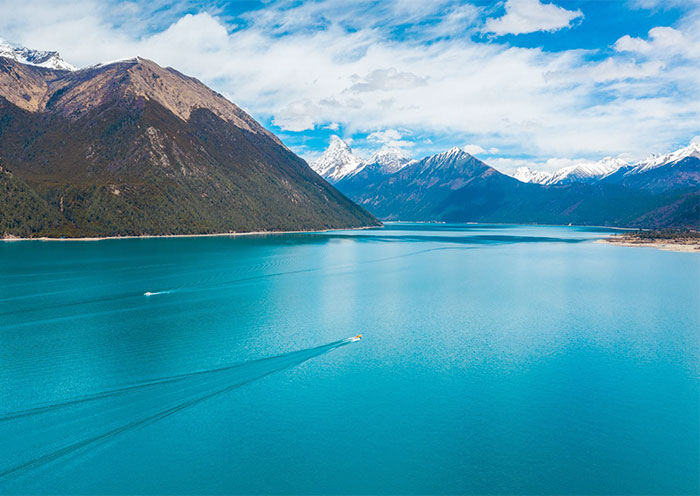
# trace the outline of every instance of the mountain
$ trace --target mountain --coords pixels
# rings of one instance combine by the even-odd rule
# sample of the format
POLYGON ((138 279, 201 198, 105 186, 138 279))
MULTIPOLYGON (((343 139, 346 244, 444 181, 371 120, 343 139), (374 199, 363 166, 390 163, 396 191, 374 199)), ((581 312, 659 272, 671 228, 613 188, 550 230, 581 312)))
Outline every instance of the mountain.
POLYGON ((544 184, 565 184, 575 182, 594 182, 614 172, 627 164, 624 160, 608 157, 597 162, 578 164, 563 168, 555 172, 552 176, 551 180, 544 184))
POLYGON ((332 135, 329 146, 319 158, 310 164, 311 168, 331 183, 337 182, 344 177, 357 171, 363 164, 362 160, 353 153, 349 145, 337 135, 332 135))
POLYGON ((697 181, 699 167, 695 156, 687 156, 670 167, 659 167, 637 175, 632 186, 630 176, 625 177, 622 169, 599 180, 558 182, 547 185, 521 181, 500 172, 458 148, 453 148, 446 152, 434 155, 410 164, 394 174, 387 175, 358 173, 354 176, 348 176, 335 184, 338 189, 382 219, 416 221, 529 223, 659 227, 685 227, 700 228, 700 194, 697 181), (614 181, 618 174, 623 177, 622 181, 614 181), (661 181, 663 188, 655 186, 661 181))
POLYGON ((54 69, 21 63, 10 57, 0 57, 0 160, 3 170, 0 176, 0 235, 33 236, 85 236, 207 233, 268 230, 310 230, 378 225, 375 218, 334 189, 248 114, 197 80, 139 57, 73 71, 54 69))
POLYGON ((499 172, 459 148, 455 147, 443 153, 437 154, 412 163, 391 175, 377 175, 370 177, 368 181, 359 181, 352 176, 337 183, 336 187, 379 217, 390 220, 443 220, 451 207, 445 204, 445 200, 455 191, 467 187, 479 186, 481 191, 476 202, 488 202, 488 194, 501 183, 517 183, 518 181, 499 172))
MULTIPOLYGON (((663 166, 672 166, 686 159, 700 159, 700 143, 691 143, 690 145, 679 149, 670 153, 654 155, 633 164, 628 164, 625 160, 607 157, 597 162, 588 162, 562 168, 552 173, 543 171, 535 171, 527 167, 521 167, 511 176, 523 182, 547 185, 564 184, 575 182, 591 182, 602 181, 624 183, 631 185, 636 182, 632 180, 626 181, 621 179, 648 172, 663 166), (611 180, 605 179, 611 176, 611 180)), ((644 180, 638 181, 643 184, 644 180)))
POLYGON ((676 164, 681 161, 687 158, 696 159, 700 159, 700 143, 692 143, 687 146, 670 153, 664 154, 653 155, 644 160, 637 162, 630 170, 626 172, 626 175, 633 175, 650 171, 659 167, 676 164))
POLYGON ((562 168, 552 173, 541 171, 534 171, 527 167, 521 167, 516 170, 513 177, 523 182, 534 183, 546 185, 561 184, 566 184, 576 182, 594 182, 606 176, 627 165, 625 160, 608 157, 596 162, 586 162, 562 168))
POLYGON ((0 57, 8 58, 20 63, 58 70, 64 70, 73 71, 77 68, 60 58, 59 52, 53 51, 42 51, 32 50, 25 47, 12 45, 0 39, 0 57))
POLYGON ((385 147, 373 153, 368 160, 364 160, 354 154, 350 146, 337 135, 332 135, 329 146, 319 158, 310 164, 313 169, 331 183, 336 183, 344 178, 353 176, 369 167, 366 173, 377 174, 390 174, 399 170, 412 161, 411 157, 399 148, 385 147))
POLYGON ((516 169, 515 173, 511 175, 516 179, 522 182, 527 183, 546 184, 550 182, 552 178, 553 173, 542 171, 535 171, 528 167, 524 166, 516 169))
POLYGON ((655 155, 631 165, 621 168, 613 174, 609 175, 600 181, 605 184, 619 184, 631 188, 659 192, 683 189, 700 189, 700 144, 693 143, 688 146, 667 154, 655 155))
POLYGON ((364 167, 371 166, 376 166, 378 172, 385 174, 392 174, 400 170, 414 160, 402 149, 393 147, 384 147, 372 154, 364 163, 364 167))

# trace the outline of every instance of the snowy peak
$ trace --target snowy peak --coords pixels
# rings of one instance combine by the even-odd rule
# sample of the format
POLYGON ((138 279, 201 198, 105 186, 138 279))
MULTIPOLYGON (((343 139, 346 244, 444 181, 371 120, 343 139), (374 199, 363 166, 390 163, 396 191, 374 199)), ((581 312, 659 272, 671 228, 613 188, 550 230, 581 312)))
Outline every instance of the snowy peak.
POLYGON ((606 157, 598 162, 583 162, 562 168, 552 173, 544 171, 537 171, 533 170, 528 167, 519 167, 512 176, 522 182, 547 185, 560 184, 565 184, 577 182, 593 182, 608 176, 627 164, 624 160, 611 157, 606 157))
POLYGON ((333 134, 328 148, 319 158, 310 164, 311 168, 331 183, 337 182, 344 177, 358 170, 363 164, 362 160, 353 153, 349 145, 338 136, 333 134))
POLYGON ((619 168, 628 164, 623 160, 610 157, 606 157, 598 162, 586 162, 562 168, 554 173, 551 178, 546 184, 563 184, 575 182, 581 182, 594 181, 603 178, 619 169, 619 168))
POLYGON ((654 155, 631 165, 619 158, 608 157, 596 162, 583 162, 562 168, 552 173, 541 171, 535 171, 527 167, 519 167, 512 176, 522 182, 536 183, 545 185, 564 184, 578 182, 595 182, 610 176, 618 171, 628 176, 646 172, 664 166, 673 164, 690 157, 700 159, 700 143, 692 143, 671 153, 654 155))
POLYGON ((465 180, 490 171, 496 172, 495 170, 483 162, 458 147, 454 147, 444 152, 429 156, 412 165, 412 169, 416 174, 425 178, 430 177, 434 178, 437 177, 442 184, 450 184, 455 181, 455 188, 465 180))
POLYGON ((625 174, 635 174, 644 172, 666 165, 673 164, 688 157, 692 157, 700 159, 700 143, 692 143, 687 146, 670 153, 664 154, 653 155, 644 160, 635 163, 632 169, 625 174))
POLYGON ((373 153, 369 159, 364 160, 354 154, 350 146, 337 135, 332 135, 328 147, 322 156, 310 164, 312 169, 330 182, 335 183, 346 177, 355 175, 366 167, 372 166, 373 170, 386 175, 396 173, 414 160, 402 150, 398 148, 385 147, 373 153))
POLYGON ((21 46, 14 46, 0 39, 0 57, 10 58, 20 63, 41 67, 57 70, 62 70, 75 71, 76 67, 64 61, 56 51, 41 51, 29 49, 21 46))
POLYGON ((458 147, 453 147, 445 152, 439 153, 426 158, 425 160, 427 165, 431 167, 442 167, 453 164, 457 161, 462 159, 471 158, 471 155, 458 147))
POLYGON ((527 183, 547 184, 552 178, 552 173, 541 171, 535 171, 527 167, 519 167, 513 175, 514 178, 522 182, 527 183))
POLYGON ((377 164, 382 172, 385 174, 392 174, 400 170, 414 160, 401 148, 394 148, 386 147, 374 152, 364 164, 367 165, 377 164))

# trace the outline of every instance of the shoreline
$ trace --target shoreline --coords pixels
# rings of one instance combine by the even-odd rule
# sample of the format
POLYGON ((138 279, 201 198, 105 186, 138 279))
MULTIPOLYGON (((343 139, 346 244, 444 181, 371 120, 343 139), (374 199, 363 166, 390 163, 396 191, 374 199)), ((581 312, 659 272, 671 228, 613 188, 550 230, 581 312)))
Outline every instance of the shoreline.
POLYGON ((507 226, 511 225, 516 226, 527 226, 558 227, 571 227, 594 228, 628 231, 636 230, 639 228, 633 227, 625 227, 613 226, 595 225, 573 224, 549 224, 527 223, 517 224, 519 223, 491 222, 461 222, 427 221, 390 220, 382 221, 382 223, 407 224, 425 224, 448 225, 490 225, 507 226))
POLYGON ((38 237, 18 237, 12 236, 0 237, 0 241, 10 242, 33 241, 95 241, 112 240, 135 239, 176 238, 224 237, 259 236, 293 234, 300 234, 323 233, 336 231, 373 229, 381 226, 362 226, 364 227, 335 228, 316 230, 271 231, 252 231, 217 233, 195 234, 175 234, 153 235, 138 235, 78 237, 50 237, 46 236, 38 237))
POLYGON ((595 243, 629 247, 654 248, 659 250, 675 252, 690 253, 700 253, 700 244, 696 243, 678 242, 669 242, 665 240, 635 241, 631 241, 628 239, 617 239, 614 237, 609 237, 594 241, 595 243))

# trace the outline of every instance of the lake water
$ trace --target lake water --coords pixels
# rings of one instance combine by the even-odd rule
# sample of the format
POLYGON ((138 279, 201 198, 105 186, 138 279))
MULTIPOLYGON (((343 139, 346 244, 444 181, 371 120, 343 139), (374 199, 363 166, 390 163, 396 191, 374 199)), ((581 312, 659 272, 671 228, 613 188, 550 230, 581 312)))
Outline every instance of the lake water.
POLYGON ((168 493, 193 494, 250 493, 475 493, 696 494, 700 489, 700 255, 596 244, 606 230, 571 227, 390 224, 384 229, 270 236, 108 240, 97 242, 0 242, 0 493, 168 493), (361 341, 342 341, 361 332, 361 341))

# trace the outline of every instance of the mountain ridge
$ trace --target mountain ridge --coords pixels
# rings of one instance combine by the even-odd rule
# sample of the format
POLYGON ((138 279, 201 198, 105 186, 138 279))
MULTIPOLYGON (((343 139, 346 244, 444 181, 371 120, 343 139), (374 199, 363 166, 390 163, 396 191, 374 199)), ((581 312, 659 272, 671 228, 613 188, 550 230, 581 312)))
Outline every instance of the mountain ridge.
POLYGON ((24 64, 53 69, 58 70, 75 71, 76 67, 62 59, 57 51, 45 51, 33 50, 25 47, 12 44, 0 39, 0 57, 9 58, 24 64))
POLYGON ((576 181, 542 184, 521 181, 503 173, 456 147, 447 151, 430 156, 409 165, 396 173, 388 175, 361 175, 349 176, 336 183, 336 187, 383 220, 466 222, 495 222, 600 225, 627 227, 683 227, 700 228, 700 159, 687 157, 675 163, 630 176, 622 168, 593 181, 576 181))
MULTIPOLYGON (((602 180, 620 170, 633 174, 642 170, 646 171, 653 168, 678 161, 687 156, 700 157, 700 143, 691 143, 686 146, 665 154, 655 154, 645 159, 630 163, 622 159, 608 156, 596 161, 579 161, 551 172, 535 170, 527 166, 521 166, 512 173, 500 172, 525 183, 543 184, 548 186, 578 182, 590 183, 602 180)), ((391 165, 374 171, 376 173, 391 174, 408 164, 419 161, 410 157, 402 148, 382 148, 374 152, 369 159, 364 160, 354 154, 350 146, 337 135, 332 135, 330 144, 321 157, 311 163, 312 168, 325 178, 334 183, 359 173, 366 167, 370 166, 384 155, 391 156, 391 162, 399 164, 392 169, 391 165), (341 165, 336 161, 344 159, 331 151, 338 145, 343 147, 344 151, 351 155, 352 166, 341 165)), ((445 152, 439 152, 433 155, 438 155, 445 152)))
POLYGON ((350 146, 343 139, 336 135, 331 135, 329 146, 320 157, 310 163, 310 167, 331 183, 335 183, 347 177, 355 175, 367 168, 372 168, 366 173, 381 174, 390 174, 396 172, 408 164, 414 161, 407 153, 399 148, 391 147, 383 147, 372 154, 369 158, 365 160, 356 155, 350 146))
POLYGON ((281 231, 378 226, 375 218, 334 189, 270 133, 241 109, 195 79, 140 58, 72 71, 61 71, 21 63, 6 57, 0 57, 0 158, 4 171, 0 191, 7 191, 0 214, 0 234, 20 236, 95 236, 222 233, 236 231, 281 231), (39 198, 45 207, 38 220, 23 210, 30 198, 39 198))

